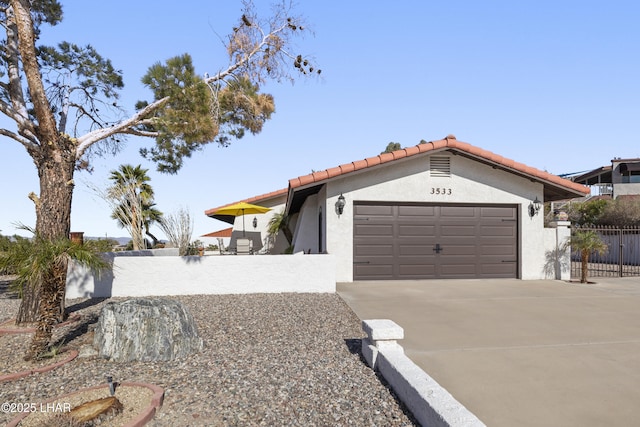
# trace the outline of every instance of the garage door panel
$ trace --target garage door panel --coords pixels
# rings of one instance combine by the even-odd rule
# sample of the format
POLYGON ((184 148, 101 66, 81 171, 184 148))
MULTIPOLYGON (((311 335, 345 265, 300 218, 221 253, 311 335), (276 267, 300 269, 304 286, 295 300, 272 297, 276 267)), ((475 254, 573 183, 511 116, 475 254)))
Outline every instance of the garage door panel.
POLYGON ((477 253, 477 249, 475 245, 463 244, 459 245, 453 244, 448 244, 447 246, 442 248, 441 253, 440 251, 441 262, 446 262, 447 258, 454 256, 465 255, 472 255, 475 257, 477 253))
POLYGON ((476 213, 474 207, 470 206, 448 206, 444 205, 440 207, 440 218, 468 218, 475 217, 476 213))
POLYGON ((360 244, 355 246, 355 250, 354 252, 356 257, 361 256, 379 256, 384 255, 389 256, 393 256, 394 252, 394 246, 390 244, 360 244))
POLYGON ((461 264, 457 264, 449 265, 445 264, 441 266, 441 275, 451 276, 456 275, 476 275, 476 266, 475 262, 472 263, 461 264))
POLYGON ((354 269, 354 274, 357 274, 358 277, 362 277, 361 281, 362 280, 377 280, 392 279, 394 278, 393 269, 393 265, 356 265, 354 269))
POLYGON ((424 218, 435 217, 436 213, 436 206, 403 205, 399 205, 397 210, 399 219, 409 219, 407 217, 420 217, 424 218))
POLYGON ((379 210, 377 206, 368 205, 364 211, 356 203, 354 211, 360 214, 364 212, 378 215, 365 218, 359 216, 355 218, 354 233, 354 279, 370 280, 375 279, 466 278, 517 277, 518 264, 517 207, 511 206, 401 205, 381 205, 379 210))
POLYGON ((453 236, 465 236, 472 237, 476 236, 476 226, 458 225, 442 225, 441 228, 441 233, 440 233, 442 237, 453 236))
POLYGON ((421 260, 428 261, 435 257, 434 251, 432 245, 403 245, 398 248, 398 255, 401 257, 410 256, 414 256, 419 255, 421 260))
POLYGON ((365 224, 361 225, 357 224, 355 227, 355 230, 358 236, 372 236, 389 237, 393 236, 393 225, 389 224, 385 225, 377 224, 365 224))
POLYGON ((480 236, 484 236, 489 237, 498 236, 515 237, 515 231, 513 227, 503 226, 482 226, 480 229, 480 236))
POLYGON ((481 249, 482 253, 481 257, 482 256, 489 256, 493 255, 502 256, 508 255, 515 256, 516 252, 514 247, 510 245, 483 245, 481 249))
POLYGON ((490 217, 499 218, 510 218, 516 220, 516 215, 515 217, 516 212, 513 207, 480 207, 480 216, 484 218, 492 218, 490 217))
POLYGON ((398 224, 398 236, 401 237, 407 236, 412 237, 424 236, 426 237, 434 235, 436 229, 435 225, 425 225, 403 224, 398 224))
POLYGON ((354 211, 357 216, 363 215, 368 216, 372 216, 393 217, 394 210, 392 205, 355 205, 354 211))
POLYGON ((513 277, 512 274, 513 265, 509 263, 497 263, 495 264, 486 264, 482 265, 482 274, 487 277, 504 277, 509 278, 513 277))
POLYGON ((435 266, 431 265, 417 264, 419 265, 411 264, 400 264, 398 272, 398 278, 410 279, 411 278, 436 278, 436 273, 435 266))

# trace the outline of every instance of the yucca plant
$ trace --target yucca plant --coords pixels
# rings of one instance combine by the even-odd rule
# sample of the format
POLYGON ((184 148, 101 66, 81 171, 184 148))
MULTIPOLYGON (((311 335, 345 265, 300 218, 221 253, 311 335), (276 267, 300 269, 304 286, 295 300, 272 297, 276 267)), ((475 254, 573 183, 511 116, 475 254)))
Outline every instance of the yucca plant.
MULTIPOLYGON (((64 320, 65 312, 65 288, 58 287, 61 277, 65 277, 69 260, 97 271, 107 268, 109 264, 96 252, 80 244, 72 242, 68 239, 49 240, 42 238, 34 233, 34 237, 30 239, 20 239, 6 251, 0 253, 0 269, 11 268, 15 271, 17 277, 12 286, 22 299, 16 319, 17 325, 36 321, 36 331, 25 359, 33 359, 46 351, 52 336, 52 329, 54 325, 64 320)), ((31 228, 24 226, 20 228, 33 232, 31 228)))
POLYGON ((581 257, 581 283, 587 283, 588 269, 588 262, 590 254, 595 252, 601 255, 607 251, 608 247, 602 240, 598 234, 594 231, 588 230, 579 230, 572 234, 570 242, 571 249, 579 252, 581 257))

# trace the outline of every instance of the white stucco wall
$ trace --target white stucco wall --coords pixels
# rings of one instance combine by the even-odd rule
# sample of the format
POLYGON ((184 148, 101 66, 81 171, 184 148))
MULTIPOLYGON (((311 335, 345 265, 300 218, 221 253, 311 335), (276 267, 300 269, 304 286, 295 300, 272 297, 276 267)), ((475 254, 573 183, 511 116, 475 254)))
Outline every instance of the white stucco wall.
POLYGON ((318 253, 318 211, 320 207, 318 203, 319 196, 316 194, 308 197, 305 201, 296 222, 294 234, 296 237, 294 243, 294 253, 311 251, 311 253, 318 253))
POLYGON ((66 298, 186 295, 217 294, 278 293, 282 292, 305 293, 309 292, 330 293, 335 292, 335 258, 330 255, 268 255, 183 257, 121 256, 113 258, 113 270, 104 272, 99 277, 83 267, 71 264, 68 270, 66 298))
MULTIPOLYGON (((524 280, 544 278, 544 254, 543 217, 541 213, 531 218, 528 214, 529 203, 536 198, 543 200, 543 185, 462 156, 443 152, 434 154, 439 156, 448 155, 451 160, 451 177, 430 177, 429 156, 418 156, 394 162, 390 165, 349 174, 344 177, 326 183, 326 250, 336 257, 337 269, 336 280, 347 282, 353 281, 353 203, 358 201, 412 202, 483 204, 510 204, 519 206, 519 240, 520 262, 519 277, 524 280), (346 205, 343 216, 337 217, 333 208, 341 192, 346 197, 346 205), (442 188, 451 189, 451 194, 432 194, 432 188, 442 188)), ((310 204, 316 210, 317 202, 310 204)), ((304 216, 305 205, 300 215, 304 216)))
POLYGON ((544 259, 543 274, 545 279, 570 280, 571 276, 571 258, 569 242, 571 234, 570 221, 556 221, 551 223, 549 227, 544 229, 544 259))

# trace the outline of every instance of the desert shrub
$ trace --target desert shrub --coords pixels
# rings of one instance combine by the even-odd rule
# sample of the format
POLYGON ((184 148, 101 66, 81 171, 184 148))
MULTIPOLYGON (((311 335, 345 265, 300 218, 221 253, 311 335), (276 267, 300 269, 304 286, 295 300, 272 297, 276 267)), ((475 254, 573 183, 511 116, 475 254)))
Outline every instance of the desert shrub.
POLYGON ((610 201, 602 199, 578 203, 572 203, 567 211, 570 222, 580 225, 595 225, 599 224, 600 219, 610 202, 610 201))
POLYGON ((84 245, 90 250, 100 253, 109 252, 113 251, 114 247, 118 246, 118 241, 111 239, 97 239, 95 240, 85 240, 84 245))
POLYGON ((166 215, 163 215, 159 223, 167 238, 174 247, 178 247, 180 256, 188 255, 187 253, 189 249, 191 237, 193 232, 193 220, 188 210, 184 208, 180 208, 177 212, 166 215))
POLYGON ((17 274, 18 266, 17 261, 9 255, 17 250, 25 250, 30 244, 30 239, 16 235, 11 237, 7 236, 0 236, 0 274, 5 275, 12 275, 17 274))
POLYGON ((608 203, 598 221, 598 225, 604 225, 621 227, 640 226, 640 201, 634 199, 618 198, 613 201, 608 203))

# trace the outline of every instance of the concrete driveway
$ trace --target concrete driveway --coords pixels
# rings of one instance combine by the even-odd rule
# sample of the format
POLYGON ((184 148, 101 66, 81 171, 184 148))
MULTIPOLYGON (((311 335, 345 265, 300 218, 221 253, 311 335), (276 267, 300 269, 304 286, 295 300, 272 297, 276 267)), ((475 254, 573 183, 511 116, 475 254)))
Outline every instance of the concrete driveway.
POLYGON ((389 318, 405 329, 405 339, 399 342, 407 355, 488 426, 623 426, 640 425, 640 278, 609 279, 591 285, 571 284, 558 281, 470 280, 395 281, 339 283, 336 290, 361 319, 389 318))

